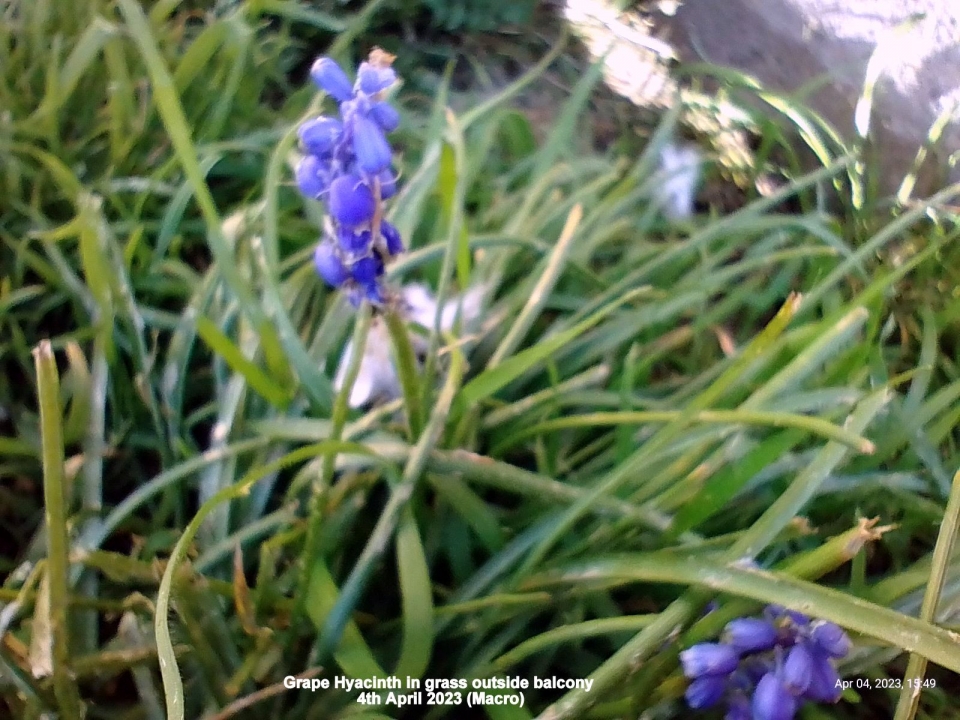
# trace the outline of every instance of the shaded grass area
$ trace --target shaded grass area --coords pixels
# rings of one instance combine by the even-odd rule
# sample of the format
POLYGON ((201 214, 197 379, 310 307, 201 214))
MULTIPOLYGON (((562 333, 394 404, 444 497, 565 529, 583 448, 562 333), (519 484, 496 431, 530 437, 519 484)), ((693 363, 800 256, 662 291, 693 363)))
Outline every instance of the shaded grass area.
MULTIPOLYGON (((500 676, 594 678, 591 692, 530 691, 524 708, 487 707, 490 718, 624 717, 657 706, 664 716, 688 717, 675 655, 683 646, 716 635, 725 620, 773 600, 841 624, 858 639, 844 671, 854 676, 898 676, 928 659, 939 688, 924 690, 920 712, 946 718, 960 654, 950 630, 959 587, 948 539, 937 535, 953 486, 960 387, 953 358, 957 300, 943 291, 956 238, 952 188, 908 209, 843 203, 828 215, 829 198, 853 196, 855 160, 838 141, 821 144, 819 171, 783 164, 788 184, 729 213, 667 223, 658 206, 658 152, 678 131, 680 110, 667 114, 636 156, 584 152, 577 140, 600 72, 585 72, 542 141, 510 101, 537 82, 563 49, 558 45, 515 84, 454 116, 449 76, 440 79, 428 108, 402 101, 400 192, 390 216, 412 248, 390 271, 395 282, 425 280, 442 298, 479 283, 491 288, 483 324, 470 339, 433 332, 426 367, 395 403, 352 412, 329 381, 348 335, 362 341, 370 322, 317 282, 309 260, 323 211, 300 200, 290 183, 295 121, 319 110, 311 90, 295 84, 323 37, 338 54, 354 51, 382 2, 348 15, 293 2, 228 4, 222 9, 90 0, 63 6, 40 2, 10 6, 2 24, 0 279, 0 494, 0 700, 14 717, 75 716, 82 701, 89 717, 461 717, 463 707, 370 706, 343 692, 280 691, 284 676, 466 678, 500 676)), ((898 692, 847 693, 830 717, 873 717, 893 712, 898 692)), ((764 157, 789 156, 790 139, 773 123, 761 126, 764 157)), ((800 127, 803 109, 785 108, 800 127)))

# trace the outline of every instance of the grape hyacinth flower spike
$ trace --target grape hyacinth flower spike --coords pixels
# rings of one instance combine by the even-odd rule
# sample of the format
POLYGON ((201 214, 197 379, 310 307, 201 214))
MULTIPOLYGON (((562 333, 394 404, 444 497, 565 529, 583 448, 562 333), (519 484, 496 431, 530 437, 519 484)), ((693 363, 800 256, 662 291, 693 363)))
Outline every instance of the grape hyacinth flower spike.
POLYGON ((708 709, 725 702, 727 720, 792 720, 804 702, 835 703, 841 698, 841 684, 832 660, 844 657, 852 645, 844 630, 833 623, 812 619, 801 613, 770 604, 760 618, 747 617, 737 618, 727 623, 720 643, 697 643, 679 654, 684 675, 691 681, 685 695, 688 706, 693 709, 708 709))
POLYGON ((303 156, 297 167, 295 175, 298 188, 305 197, 323 202, 327 211, 327 221, 314 257, 317 274, 330 286, 344 290, 352 303, 357 307, 364 299, 378 306, 392 297, 384 283, 385 264, 404 250, 399 231, 383 218, 383 201, 396 194, 396 179, 392 166, 393 152, 386 135, 399 127, 399 115, 386 99, 385 92, 398 81, 392 66, 394 56, 375 48, 358 68, 355 82, 351 82, 345 71, 331 58, 321 57, 313 65, 310 74, 314 84, 338 103, 339 118, 322 116, 307 120, 297 129, 303 156))

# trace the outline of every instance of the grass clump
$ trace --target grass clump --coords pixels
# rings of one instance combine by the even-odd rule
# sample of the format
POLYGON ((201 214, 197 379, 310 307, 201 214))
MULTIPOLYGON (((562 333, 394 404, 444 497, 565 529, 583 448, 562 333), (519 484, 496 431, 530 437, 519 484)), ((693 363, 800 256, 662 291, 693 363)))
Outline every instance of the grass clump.
MULTIPOLYGON (((842 626, 855 641, 839 672, 849 678, 921 680, 919 701, 895 689, 851 690, 822 712, 837 718, 924 712, 943 717, 960 656, 952 629, 957 570, 950 546, 957 515, 957 372, 951 357, 955 301, 922 291, 954 248, 953 188, 885 217, 865 206, 826 214, 825 188, 847 187, 856 157, 833 151, 810 173, 787 169, 789 183, 721 217, 709 212, 670 222, 661 211, 661 151, 678 133, 679 109, 666 115, 637 158, 585 152, 577 142, 600 71, 586 71, 541 143, 526 118, 509 104, 563 51, 556 46, 514 84, 467 111, 452 114, 449 75, 424 113, 400 96, 401 189, 389 217, 411 247, 389 270, 393 283, 425 282, 442 303, 473 287, 487 289, 479 326, 413 329, 423 362, 399 400, 356 409, 332 382, 345 340, 371 342, 373 318, 323 287, 309 263, 323 210, 299 199, 291 186, 297 122, 318 111, 298 77, 316 54, 296 33, 331 33, 336 53, 350 52, 378 4, 339 18, 302 3, 238 2, 198 13, 172 3, 88 1, 62 11, 42 2, 12 5, 2 23, 3 212, 0 216, 0 408, 0 508, 0 702, 13 717, 77 717, 82 702, 88 717, 459 717, 466 702, 414 707, 370 703, 368 692, 286 690, 285 677, 324 680, 390 677, 429 679, 590 678, 590 689, 528 688, 522 707, 486 706, 489 718, 628 717, 654 708, 665 717, 689 717, 678 656, 687 647, 717 636, 726 622, 774 602, 842 626)), ((770 124, 764 146, 788 143, 770 124)))

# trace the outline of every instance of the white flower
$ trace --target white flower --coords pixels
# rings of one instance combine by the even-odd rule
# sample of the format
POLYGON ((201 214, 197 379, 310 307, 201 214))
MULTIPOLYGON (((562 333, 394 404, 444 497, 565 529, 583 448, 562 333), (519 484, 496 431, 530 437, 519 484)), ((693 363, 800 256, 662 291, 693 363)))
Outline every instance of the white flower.
MULTIPOLYGON (((356 380, 351 390, 349 401, 350 407, 357 408, 376 401, 388 401, 402 396, 398 375, 391 356, 391 341, 384 321, 377 317, 371 324, 356 380)), ((458 310, 461 314, 461 329, 465 334, 475 329, 480 318, 486 290, 484 286, 473 287, 461 296, 450 299, 439 309, 435 298, 427 287, 419 284, 412 284, 403 288, 402 293, 405 314, 408 320, 432 330, 439 311, 441 331, 452 331, 458 310)), ((334 382, 334 388, 339 392, 345 382, 347 370, 353 356, 353 345, 351 339, 345 347, 334 382)), ((426 351, 426 343, 419 335, 411 332, 411 339, 417 352, 422 353, 426 351)))
POLYGON ((696 191, 699 184, 702 162, 700 151, 694 146, 678 146, 668 142, 661 150, 660 159, 661 172, 664 176, 664 182, 656 187, 655 194, 657 201, 662 205, 664 213, 671 220, 687 219, 692 216, 696 191))
MULTIPOLYGON (((350 393, 349 402, 350 407, 356 408, 364 405, 376 398, 392 399, 400 396, 399 380, 390 355, 390 340, 384 322, 377 317, 371 324, 357 376, 350 393)), ((353 343, 351 338, 345 347, 334 382, 334 387, 338 393, 344 384, 348 367, 353 356, 353 343)))

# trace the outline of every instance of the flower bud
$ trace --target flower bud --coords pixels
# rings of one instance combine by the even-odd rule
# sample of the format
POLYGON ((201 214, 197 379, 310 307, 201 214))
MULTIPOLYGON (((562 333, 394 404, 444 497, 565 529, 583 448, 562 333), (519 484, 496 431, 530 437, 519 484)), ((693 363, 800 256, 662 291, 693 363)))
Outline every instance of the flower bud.
POLYGON ((328 168, 319 158, 313 155, 308 155, 301 159, 296 168, 295 177, 298 188, 304 196, 317 200, 329 187, 328 168))
POLYGON ((384 270, 383 263, 377 255, 362 258, 353 264, 352 275, 357 284, 362 297, 373 303, 382 303, 384 299, 383 290, 380 280, 384 270))
POLYGON ((375 201, 369 188, 354 174, 350 174, 339 177, 331 183, 329 190, 328 207, 331 216, 341 225, 347 227, 354 227, 370 221, 373 217, 375 210, 375 201))
POLYGON ((771 649, 777 641, 778 634, 776 628, 769 622, 756 618, 745 617, 735 619, 728 623, 725 629, 725 640, 742 654, 764 651, 771 649))
POLYGON ((353 97, 353 87, 348 77, 335 61, 326 57, 321 57, 313 65, 310 72, 311 77, 316 85, 339 102, 345 101, 353 97))
POLYGON ((337 233, 338 244, 343 251, 354 255, 369 254, 371 243, 371 232, 368 230, 355 231, 352 229, 341 227, 337 233))
POLYGON ((739 656, 733 648, 725 644, 713 643, 700 643, 685 650, 679 654, 684 673, 689 678, 697 678, 704 675, 723 675, 731 673, 736 669, 739 662, 739 656))
POLYGON ((753 720, 792 720, 797 710, 797 700, 789 693, 780 680, 774 673, 767 673, 758 683, 752 699, 753 720))
POLYGON ((686 701, 691 709, 706 709, 714 706, 722 697, 726 689, 726 679, 721 676, 712 676, 708 675, 692 680, 685 693, 686 701))
POLYGON ((322 241, 317 247, 314 254, 314 262, 318 275, 331 286, 337 288, 349 279, 350 274, 336 253, 333 244, 328 241, 322 241))
POLYGON ((298 131, 298 136, 305 149, 310 153, 321 156, 327 155, 332 153, 343 132, 343 124, 334 119, 326 117, 319 117, 302 124, 298 131))
POLYGON ((798 643, 790 649, 781 669, 781 677, 786 688, 794 695, 799 695, 806 691, 812 681, 813 663, 813 658, 804 643, 798 643))
POLYGON ((374 104, 370 108, 370 116, 380 127, 384 132, 389 133, 394 131, 400 125, 400 117, 398 112, 389 103, 380 101, 374 104))
POLYGON ((840 658, 846 656, 851 647, 851 642, 844 630, 834 623, 823 621, 817 621, 812 627, 810 634, 811 641, 821 650, 831 657, 840 658))
POLYGON ((384 265, 382 260, 375 254, 357 260, 353 265, 351 274, 356 282, 365 287, 375 285, 384 271, 384 265))
POLYGON ((399 230, 393 225, 386 221, 381 221, 380 233, 385 243, 388 254, 392 256, 397 255, 403 252, 404 248, 401 236, 399 230))
POLYGON ((380 127, 366 117, 356 116, 354 123, 354 149, 359 169, 369 175, 375 175, 389 168, 392 158, 392 151, 380 127))
POLYGON ((357 81, 361 91, 369 95, 374 95, 388 88, 396 82, 396 72, 389 66, 379 65, 375 65, 368 62, 362 62, 358 70, 357 81))
POLYGON ((839 675, 828 658, 815 652, 812 656, 811 681, 804 694, 805 698, 818 702, 836 703, 842 695, 842 690, 839 675))

